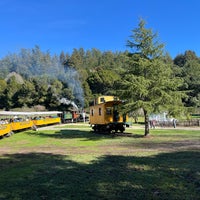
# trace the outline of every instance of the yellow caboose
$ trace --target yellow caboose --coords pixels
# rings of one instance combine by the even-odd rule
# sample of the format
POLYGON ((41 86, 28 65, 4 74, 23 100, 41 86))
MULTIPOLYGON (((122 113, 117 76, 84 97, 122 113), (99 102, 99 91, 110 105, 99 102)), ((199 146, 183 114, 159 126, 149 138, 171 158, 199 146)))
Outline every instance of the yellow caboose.
POLYGON ((94 102, 95 102, 95 105, 91 106, 90 109, 90 123, 94 131, 102 131, 111 132, 113 131, 118 132, 116 131, 124 132, 125 128, 127 125, 126 123, 127 119, 127 115, 125 114, 120 113, 120 108, 122 105, 122 100, 121 102, 118 98, 111 96, 100 96, 102 97, 98 97, 94 102))

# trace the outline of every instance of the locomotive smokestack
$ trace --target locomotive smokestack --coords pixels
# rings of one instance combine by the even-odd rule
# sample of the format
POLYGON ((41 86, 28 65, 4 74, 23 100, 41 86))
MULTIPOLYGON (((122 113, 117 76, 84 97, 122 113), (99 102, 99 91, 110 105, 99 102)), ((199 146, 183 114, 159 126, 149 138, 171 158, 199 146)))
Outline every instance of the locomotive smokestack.
POLYGON ((60 101, 60 103, 67 105, 71 105, 73 108, 73 110, 77 110, 78 112, 79 109, 77 105, 75 104, 76 103, 65 98, 62 98, 58 101, 60 101))

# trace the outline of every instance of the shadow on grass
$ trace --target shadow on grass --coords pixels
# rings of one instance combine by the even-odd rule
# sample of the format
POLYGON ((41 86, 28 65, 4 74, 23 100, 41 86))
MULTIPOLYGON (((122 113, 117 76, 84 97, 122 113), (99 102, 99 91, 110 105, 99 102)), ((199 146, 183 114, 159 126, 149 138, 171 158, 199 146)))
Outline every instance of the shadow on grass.
POLYGON ((181 152, 161 154, 153 157, 119 156, 103 156, 89 164, 78 163, 71 160, 66 156, 40 153, 4 155, 0 159, 0 169, 1 173, 0 186, 0 200, 24 199, 35 200, 45 199, 52 200, 58 199, 69 200, 92 200, 103 199, 116 200, 121 199, 125 200, 140 199, 169 199, 184 200, 199 199, 200 185, 200 173, 199 169, 200 163, 200 153, 196 151, 181 152))
POLYGON ((26 131, 27 134, 41 137, 48 137, 64 139, 80 138, 84 138, 87 140, 99 140, 109 138, 125 137, 140 138, 144 137, 143 135, 139 134, 135 134, 127 133, 123 134, 119 133, 115 134, 101 133, 96 133, 92 131, 84 130, 77 130, 63 129, 65 130, 53 131, 55 130, 51 131, 26 131))

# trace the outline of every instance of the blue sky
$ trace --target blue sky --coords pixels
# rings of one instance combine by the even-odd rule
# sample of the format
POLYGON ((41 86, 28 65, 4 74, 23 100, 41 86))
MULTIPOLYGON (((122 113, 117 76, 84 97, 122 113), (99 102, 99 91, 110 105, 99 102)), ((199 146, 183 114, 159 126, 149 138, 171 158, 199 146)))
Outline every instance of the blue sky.
POLYGON ((59 54, 62 50, 66 53, 71 53, 74 48, 83 48, 86 50, 96 48, 102 51, 120 51, 129 50, 126 46, 126 41, 128 40, 132 30, 138 26, 139 18, 143 18, 147 23, 147 27, 158 33, 159 41, 165 44, 165 49, 173 58, 177 55, 183 53, 187 50, 193 50, 200 57, 200 0, 0 0, 0 22, 1 26, 0 33, 0 59, 10 53, 15 53, 19 52, 21 48, 33 48, 36 44, 44 51, 50 51, 51 54, 59 54))

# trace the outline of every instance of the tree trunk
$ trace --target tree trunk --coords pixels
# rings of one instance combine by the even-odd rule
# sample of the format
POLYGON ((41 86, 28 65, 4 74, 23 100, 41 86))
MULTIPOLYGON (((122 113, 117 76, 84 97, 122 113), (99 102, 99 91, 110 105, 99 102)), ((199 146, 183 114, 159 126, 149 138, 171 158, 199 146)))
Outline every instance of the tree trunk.
POLYGON ((149 134, 149 118, 148 113, 145 109, 144 111, 145 123, 145 136, 148 136, 149 134))

